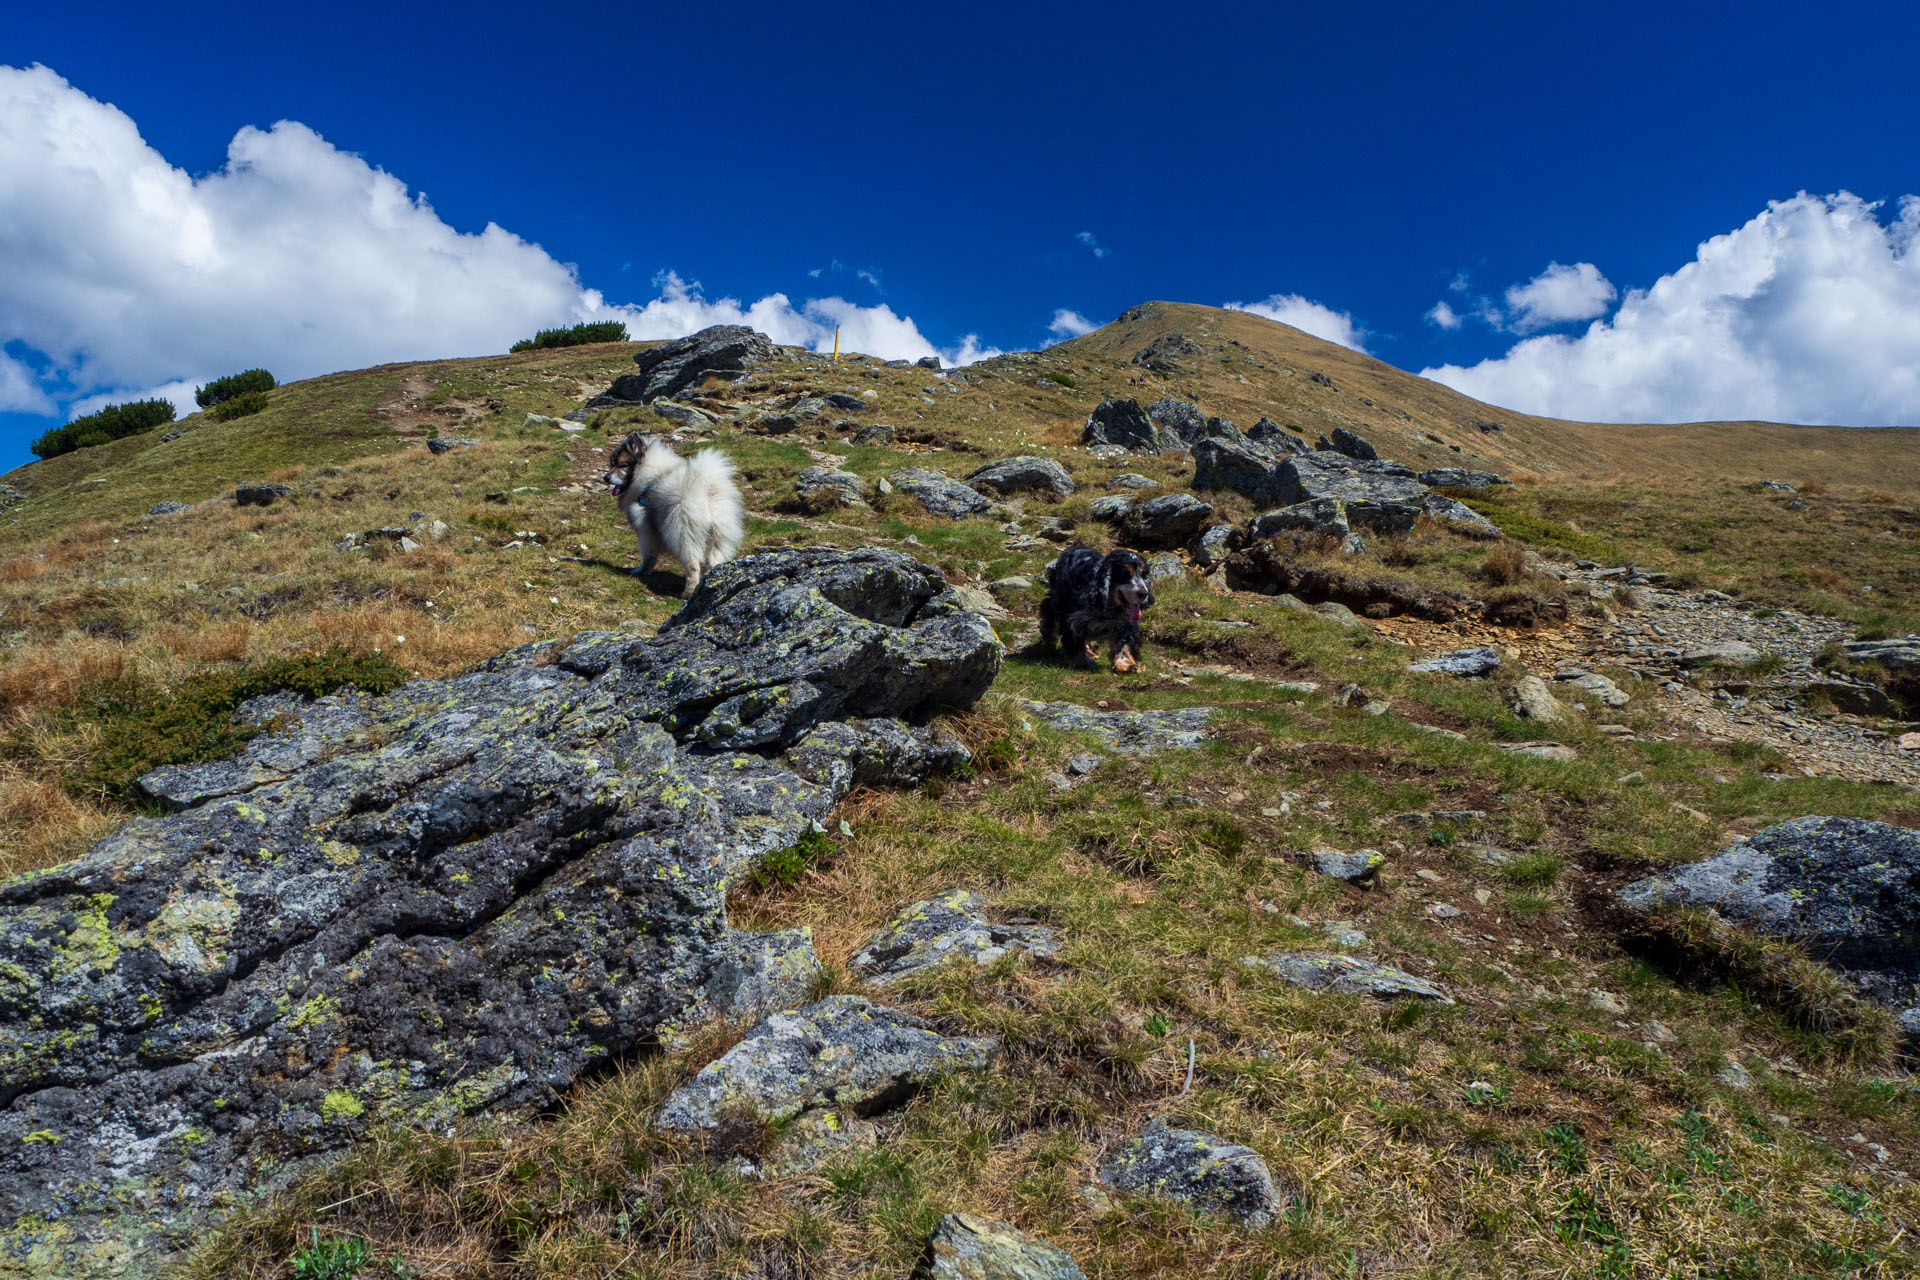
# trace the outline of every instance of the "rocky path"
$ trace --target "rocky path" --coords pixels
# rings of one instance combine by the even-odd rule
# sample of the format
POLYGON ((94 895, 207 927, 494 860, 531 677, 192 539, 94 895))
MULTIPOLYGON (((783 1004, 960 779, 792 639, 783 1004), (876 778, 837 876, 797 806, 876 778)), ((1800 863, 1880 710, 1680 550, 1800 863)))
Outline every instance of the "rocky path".
POLYGON ((1577 667, 1623 672, 1644 682, 1663 721, 1663 738, 1751 742, 1778 750, 1803 774, 1920 787, 1920 750, 1900 746, 1904 734, 1881 717, 1894 710, 1879 691, 1819 669, 1821 652, 1854 636, 1850 625, 1834 618, 1744 603, 1716 590, 1686 591, 1663 586, 1662 576, 1582 563, 1545 566, 1576 597, 1596 601, 1604 611, 1558 628, 1520 634, 1470 621, 1441 626, 1397 618, 1377 625, 1384 634, 1426 648, 1450 648, 1465 642, 1490 644, 1510 651, 1532 673, 1551 683, 1556 674, 1577 667), (1877 715, 1852 714, 1847 707, 1877 715))

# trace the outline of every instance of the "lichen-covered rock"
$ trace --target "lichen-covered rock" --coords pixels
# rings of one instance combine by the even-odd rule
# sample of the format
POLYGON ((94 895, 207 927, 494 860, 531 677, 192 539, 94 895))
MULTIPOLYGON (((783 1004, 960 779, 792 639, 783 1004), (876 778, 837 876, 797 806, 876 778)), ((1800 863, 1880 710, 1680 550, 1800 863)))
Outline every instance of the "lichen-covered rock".
POLYGON ((1524 718, 1545 724, 1562 722, 1569 718, 1568 709, 1554 697, 1544 682, 1538 676, 1528 675, 1521 678, 1509 693, 1508 701, 1512 710, 1524 718))
POLYGON ((860 975, 880 981, 893 981, 936 967, 952 957, 964 957, 978 964, 987 964, 1011 952, 1051 958, 1058 950, 1055 931, 1043 925, 1028 923, 995 924, 987 919, 984 900, 970 890, 953 890, 910 905, 884 929, 861 946, 851 958, 850 967, 860 975))
POLYGON ((190 504, 176 501, 163 501, 155 504, 147 510, 148 516, 173 514, 193 509, 190 504))
POLYGON ((1030 1239, 1008 1224, 959 1212, 943 1216, 931 1237, 919 1273, 931 1280, 1085 1280, 1084 1273, 1066 1252, 1056 1247, 1030 1239))
POLYGON ((1444 989, 1434 982, 1370 960, 1338 953, 1315 952, 1283 953, 1265 957, 1245 957, 1242 962, 1247 967, 1264 969, 1292 984, 1310 990, 1372 996, 1385 999, 1413 997, 1450 1005, 1454 1002, 1444 989))
POLYGON ((1478 470, 1446 467, 1430 469, 1419 473, 1418 477, 1422 483, 1435 487, 1478 489, 1506 485, 1511 483, 1497 474, 1478 470))
POLYGON ((983 1067, 996 1055, 997 1045, 989 1038, 942 1036, 917 1017, 858 996, 838 995, 765 1018, 745 1038, 668 1097, 658 1116, 662 1128, 685 1132, 713 1132, 742 1117, 778 1123, 827 1104, 860 1115, 872 1115, 900 1102, 931 1077, 946 1070, 983 1067))
POLYGON ((1195 471, 1191 486, 1197 490, 1229 490, 1243 493, 1258 503, 1278 502, 1276 475, 1280 457, 1263 445, 1247 439, 1211 438, 1199 441, 1194 447, 1195 471))
POLYGON ((1146 755, 1165 750, 1196 747, 1203 738, 1215 708, 1201 706, 1159 711, 1098 711, 1070 702, 1043 703, 1021 700, 1026 710, 1042 718, 1055 728, 1092 735, 1123 754, 1146 755))
POLYGON ((802 505, 809 511, 817 513, 843 507, 862 507, 866 505, 868 486, 862 478, 850 472, 827 466, 811 466, 802 470, 796 480, 796 493, 802 505))
POLYGON ((889 482, 896 488, 910 495, 932 514, 952 519, 958 519, 984 512, 991 504, 989 499, 975 490, 939 472, 923 468, 913 467, 896 470, 888 476, 889 482))
POLYGON ((1287 531, 1310 531, 1345 538, 1351 531, 1346 511, 1342 504, 1329 499, 1315 499, 1256 515, 1247 523, 1247 536, 1262 540, 1287 531))
POLYGON ((1371 880, 1387 859, 1376 850, 1362 849, 1353 851, 1319 850, 1310 855, 1315 870, 1321 874, 1353 883, 1360 883, 1371 880))
POLYGON ((805 1002, 820 971, 809 928, 803 927, 763 933, 730 929, 714 947, 714 962, 687 1009, 656 1033, 661 1042, 670 1044, 682 1039, 685 1032, 715 1019, 755 1019, 805 1002))
POLYGON ((1496 650, 1485 646, 1445 652, 1432 658, 1413 663, 1409 668, 1411 672, 1431 674, 1446 674, 1470 678, 1486 676, 1501 666, 1501 658, 1496 650))
POLYGON ((1200 1131, 1169 1128, 1154 1124, 1141 1134, 1121 1141, 1100 1161, 1096 1175, 1103 1184, 1121 1191, 1174 1198, 1202 1212, 1224 1214, 1249 1227, 1267 1227, 1284 1210, 1285 1202, 1265 1162, 1251 1149, 1200 1131))
POLYGON ((993 679, 1002 652, 985 621, 962 608, 938 571, 892 551, 815 548, 742 558, 718 569, 656 637, 584 634, 543 665, 555 645, 524 647, 452 680, 415 680, 381 699, 351 693, 285 708, 279 723, 232 760, 156 771, 145 789, 183 812, 130 822, 75 861, 0 884, 0 1169, 0 1227, 55 1210, 69 1239, 86 1242, 106 1232, 178 1231, 206 1206, 383 1122, 432 1124, 487 1107, 548 1104, 582 1072, 710 1005, 781 984, 782 964, 747 964, 746 951, 795 956, 797 946, 744 941, 725 922, 727 882, 811 829, 858 778, 896 778, 938 758, 937 740, 890 722, 973 703, 993 679), (728 964, 760 973, 728 986, 728 964))
POLYGON ((1565 668, 1555 672, 1555 680, 1592 695, 1607 706, 1617 708, 1626 706, 1630 701, 1630 696, 1606 676, 1579 668, 1565 668))
POLYGON ((1129 398, 1108 398, 1091 413, 1082 432, 1086 444, 1112 446, 1138 452, 1157 452, 1184 447, 1177 433, 1154 422, 1136 400, 1129 398))
POLYGON ((457 448, 471 447, 480 443, 476 438, 442 436, 428 438, 426 442, 429 452, 437 456, 450 452, 457 448))
POLYGON ((1030 491, 1041 491, 1060 498, 1071 496, 1076 487, 1070 475, 1060 463, 1052 459, 1035 456, 1019 456, 987 463, 965 477, 969 485, 988 488, 1002 495, 1030 491))
POLYGON ((1900 1008, 1915 1007, 1914 984, 1920 982, 1920 830, 1845 817, 1809 816, 1770 826, 1708 858, 1632 884, 1619 894, 1627 906, 1645 911, 1664 904, 1707 906, 1734 926, 1803 942, 1811 954, 1852 975, 1869 993, 1900 1008))
POLYGON ((1331 446, 1334 451, 1357 460, 1366 461, 1377 461, 1379 456, 1374 446, 1362 437, 1342 427, 1336 427, 1331 436, 1331 446))
POLYGON ((1180 545, 1198 533, 1212 516, 1214 507, 1188 493, 1170 493, 1147 499, 1135 499, 1119 510, 1117 521, 1120 538, 1129 546, 1145 548, 1166 548, 1180 545))

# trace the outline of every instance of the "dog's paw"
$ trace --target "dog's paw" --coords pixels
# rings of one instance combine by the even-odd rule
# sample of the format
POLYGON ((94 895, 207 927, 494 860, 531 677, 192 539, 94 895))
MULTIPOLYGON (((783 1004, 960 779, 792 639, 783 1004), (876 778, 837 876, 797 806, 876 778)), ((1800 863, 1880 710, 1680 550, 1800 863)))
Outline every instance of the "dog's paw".
POLYGON ((1144 670, 1144 664, 1129 650, 1123 649, 1115 657, 1113 663, 1113 669, 1116 673, 1125 674, 1131 674, 1144 670))

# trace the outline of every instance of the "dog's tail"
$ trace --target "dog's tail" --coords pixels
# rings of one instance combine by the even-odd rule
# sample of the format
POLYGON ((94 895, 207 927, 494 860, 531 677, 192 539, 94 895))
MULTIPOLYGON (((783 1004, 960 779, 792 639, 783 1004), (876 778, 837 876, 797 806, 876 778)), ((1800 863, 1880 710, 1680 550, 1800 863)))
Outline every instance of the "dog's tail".
POLYGON ((735 469, 730 459, 719 450, 705 449, 694 455, 687 463, 687 481, 683 502, 687 510, 689 531, 704 535, 702 546, 698 548, 704 567, 711 568, 732 559, 744 537, 743 512, 738 490, 733 481, 735 469))

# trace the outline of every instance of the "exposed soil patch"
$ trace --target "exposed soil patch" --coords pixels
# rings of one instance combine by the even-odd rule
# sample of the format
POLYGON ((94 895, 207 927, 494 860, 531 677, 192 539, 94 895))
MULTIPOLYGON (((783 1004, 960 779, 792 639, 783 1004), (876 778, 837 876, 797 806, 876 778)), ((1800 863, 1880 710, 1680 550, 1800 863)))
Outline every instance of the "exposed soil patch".
POLYGON ((1462 595, 1340 568, 1305 563, 1291 559, 1268 541, 1235 553, 1226 562, 1227 585, 1232 589, 1274 594, 1287 593, 1309 603, 1335 602, 1359 612, 1368 612, 1381 605, 1391 614, 1407 614, 1437 622, 1447 622, 1475 613, 1475 603, 1462 595))

